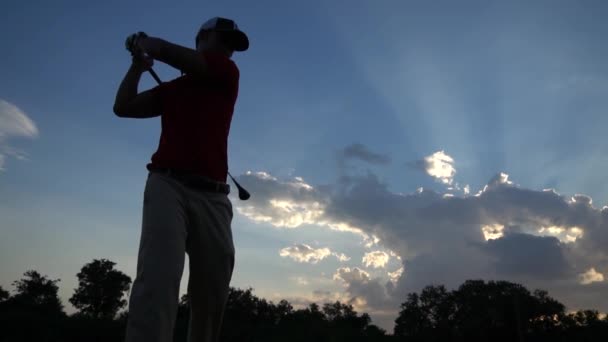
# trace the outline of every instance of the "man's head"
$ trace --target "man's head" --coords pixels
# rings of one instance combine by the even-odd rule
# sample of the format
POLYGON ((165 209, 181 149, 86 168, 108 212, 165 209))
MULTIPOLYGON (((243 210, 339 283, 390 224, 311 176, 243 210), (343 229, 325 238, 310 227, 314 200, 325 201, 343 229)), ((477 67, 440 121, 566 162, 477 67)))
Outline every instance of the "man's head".
POLYGON ((197 50, 202 51, 209 50, 223 53, 230 57, 234 51, 244 51, 248 49, 249 45, 249 41, 247 35, 241 31, 233 20, 219 17, 215 17, 205 22, 199 30, 195 40, 197 50))

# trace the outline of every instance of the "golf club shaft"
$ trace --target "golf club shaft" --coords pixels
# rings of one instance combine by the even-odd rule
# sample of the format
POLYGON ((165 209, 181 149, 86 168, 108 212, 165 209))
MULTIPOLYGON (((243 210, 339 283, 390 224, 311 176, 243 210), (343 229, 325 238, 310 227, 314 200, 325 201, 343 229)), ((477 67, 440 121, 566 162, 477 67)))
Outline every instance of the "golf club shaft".
POLYGON ((162 82, 159 77, 156 73, 151 67, 148 71, 149 71, 152 76, 156 81, 159 84, 159 86, 162 82))
POLYGON ((228 173, 228 174, 237 187, 238 189, 238 191, 239 199, 244 200, 246 200, 250 198, 250 193, 239 184, 229 172, 228 173))

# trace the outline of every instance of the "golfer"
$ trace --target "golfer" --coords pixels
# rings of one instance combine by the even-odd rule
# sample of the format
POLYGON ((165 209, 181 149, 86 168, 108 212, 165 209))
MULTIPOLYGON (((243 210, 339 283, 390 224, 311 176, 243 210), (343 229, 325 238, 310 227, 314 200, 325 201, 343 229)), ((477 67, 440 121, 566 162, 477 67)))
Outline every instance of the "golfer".
POLYGON ((233 20, 217 17, 209 20, 202 25, 195 38, 196 50, 177 45, 141 32, 129 36, 126 42, 127 48, 133 55, 133 61, 118 89, 113 112, 122 118, 148 118, 161 116, 161 132, 158 148, 147 165, 148 176, 143 197, 143 214, 136 275, 130 295, 126 342, 172 342, 179 297, 179 287, 187 252, 189 257, 188 295, 190 307, 189 342, 218 341, 234 265, 235 253, 231 228, 233 210, 228 195, 230 190, 227 182, 227 141, 239 88, 239 70, 231 58, 234 51, 246 51, 249 46, 249 38, 237 26, 233 20), (138 86, 141 75, 152 67, 154 60, 161 61, 183 72, 182 76, 138 94, 138 86))

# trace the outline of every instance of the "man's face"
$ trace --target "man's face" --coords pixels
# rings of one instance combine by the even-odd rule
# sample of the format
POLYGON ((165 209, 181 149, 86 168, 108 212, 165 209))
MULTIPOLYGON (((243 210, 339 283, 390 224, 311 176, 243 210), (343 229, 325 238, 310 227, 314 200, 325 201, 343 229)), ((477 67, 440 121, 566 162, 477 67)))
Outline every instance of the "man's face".
POLYGON ((228 34, 224 32, 214 31, 207 31, 202 34, 197 48, 199 51, 207 49, 224 53, 229 57, 231 57, 234 51, 232 47, 228 43, 228 34))

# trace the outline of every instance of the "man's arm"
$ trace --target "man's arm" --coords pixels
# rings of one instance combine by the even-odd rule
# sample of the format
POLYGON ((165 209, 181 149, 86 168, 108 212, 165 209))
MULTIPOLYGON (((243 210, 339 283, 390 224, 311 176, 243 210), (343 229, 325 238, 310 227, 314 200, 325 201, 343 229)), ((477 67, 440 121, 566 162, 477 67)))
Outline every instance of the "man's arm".
POLYGON ((141 40, 140 45, 147 55, 156 60, 160 61, 169 65, 188 74, 197 76, 203 78, 208 77, 218 78, 222 76, 216 74, 208 65, 201 53, 193 49, 174 44, 159 38, 153 37, 147 37, 141 40))
POLYGON ((116 115, 120 117, 131 118, 149 118, 161 115, 161 104, 159 99, 157 93, 152 90, 145 91, 138 94, 138 86, 141 76, 146 70, 146 66, 141 63, 134 62, 130 67, 123 79, 117 92, 113 110, 116 115))

